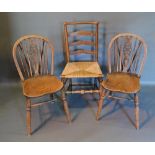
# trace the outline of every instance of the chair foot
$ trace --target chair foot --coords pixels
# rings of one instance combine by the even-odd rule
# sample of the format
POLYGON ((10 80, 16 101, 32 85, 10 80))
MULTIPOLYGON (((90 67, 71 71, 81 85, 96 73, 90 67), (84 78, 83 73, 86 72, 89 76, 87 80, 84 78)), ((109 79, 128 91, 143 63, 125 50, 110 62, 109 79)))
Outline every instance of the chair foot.
POLYGON ((96 115, 96 119, 98 122, 99 118, 99 114, 96 115))

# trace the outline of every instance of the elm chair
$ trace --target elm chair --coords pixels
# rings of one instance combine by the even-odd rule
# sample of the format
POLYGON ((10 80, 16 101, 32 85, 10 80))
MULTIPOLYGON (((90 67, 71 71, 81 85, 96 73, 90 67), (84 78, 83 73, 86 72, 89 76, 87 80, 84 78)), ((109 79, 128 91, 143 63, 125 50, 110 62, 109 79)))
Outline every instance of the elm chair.
POLYGON ((97 81, 101 81, 103 75, 98 62, 98 27, 99 23, 97 22, 65 22, 64 25, 64 45, 66 54, 67 62, 67 63, 61 75, 62 81, 64 82, 65 88, 65 93, 67 94, 72 93, 70 94, 80 93, 78 94, 91 93, 99 93, 99 89, 97 85, 96 86, 97 81))
POLYGON ((53 98, 53 94, 60 90, 62 91, 62 99, 64 104, 64 108, 67 118, 69 122, 71 121, 68 106, 65 97, 65 95, 62 90, 63 90, 63 83, 54 76, 54 50, 53 45, 49 43, 48 39, 41 36, 35 35, 28 35, 22 37, 15 42, 13 49, 13 58, 18 72, 22 83, 23 90, 23 94, 26 98, 26 114, 27 128, 27 132, 30 136, 31 132, 31 108, 32 108, 43 105, 44 104, 54 102, 53 98), (37 103, 32 103, 32 99, 44 96, 45 95, 49 95, 50 97, 50 101, 37 103))
POLYGON ((134 101, 135 107, 135 125, 136 129, 139 129, 139 106, 138 93, 140 90, 140 81, 141 73, 143 69, 145 61, 147 54, 147 47, 143 39, 139 36, 134 34, 128 33, 120 33, 112 38, 109 45, 108 50, 108 72, 106 79, 100 83, 100 98, 98 104, 98 110, 96 115, 96 119, 98 120, 100 116, 102 110, 103 102, 106 96, 110 98, 123 99, 128 99, 134 101), (129 97, 122 97, 117 94, 122 93, 123 93, 127 95, 129 97))

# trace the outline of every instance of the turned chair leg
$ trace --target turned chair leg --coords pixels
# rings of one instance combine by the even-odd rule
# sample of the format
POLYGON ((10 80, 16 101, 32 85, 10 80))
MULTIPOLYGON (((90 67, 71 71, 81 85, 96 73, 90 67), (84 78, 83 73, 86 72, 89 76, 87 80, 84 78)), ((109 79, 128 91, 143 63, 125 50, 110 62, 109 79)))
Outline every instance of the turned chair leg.
POLYGON ((66 92, 62 91, 62 98, 64 106, 64 110, 66 114, 67 121, 70 123, 71 123, 71 115, 69 111, 68 104, 66 98, 65 93, 66 92))
POLYGON ((103 102, 105 95, 105 89, 104 91, 102 86, 100 86, 100 98, 98 102, 98 108, 96 116, 96 120, 99 120, 100 115, 102 110, 103 102))
POLYGON ((31 135, 31 103, 30 98, 26 97, 26 118, 27 130, 27 134, 30 135, 31 135))
POLYGON ((135 94, 134 96, 135 110, 135 117, 136 125, 136 129, 139 129, 139 101, 138 94, 135 94))

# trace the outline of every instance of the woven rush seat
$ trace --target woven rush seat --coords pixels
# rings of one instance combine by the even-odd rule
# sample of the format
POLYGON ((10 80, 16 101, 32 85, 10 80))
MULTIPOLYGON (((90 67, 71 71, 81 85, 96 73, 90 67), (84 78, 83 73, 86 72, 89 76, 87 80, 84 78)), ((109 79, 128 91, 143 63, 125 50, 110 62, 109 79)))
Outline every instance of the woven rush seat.
POLYGON ((67 78, 87 78, 91 77, 94 78, 99 77, 103 77, 103 75, 99 65, 97 62, 69 62, 65 67, 65 68, 62 73, 61 77, 64 78, 64 77, 67 78))
POLYGON ((135 93, 139 91, 140 89, 140 78, 135 74, 120 72, 115 72, 107 75, 107 79, 106 80, 102 82, 102 86, 106 89, 117 92, 128 93, 135 93))
POLYGON ((25 96, 32 97, 36 97, 41 96, 46 94, 50 94, 58 91, 63 87, 63 83, 59 80, 58 80, 56 76, 48 75, 44 75, 46 76, 41 76, 33 77, 28 79, 23 82, 23 92, 25 96))

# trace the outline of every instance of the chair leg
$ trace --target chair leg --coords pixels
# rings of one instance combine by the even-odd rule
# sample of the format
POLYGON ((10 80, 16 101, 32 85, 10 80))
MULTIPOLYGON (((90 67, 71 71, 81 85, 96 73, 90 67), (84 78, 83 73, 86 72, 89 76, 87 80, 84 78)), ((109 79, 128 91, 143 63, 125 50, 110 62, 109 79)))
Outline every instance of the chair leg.
POLYGON ((62 89, 62 98, 64 106, 64 110, 66 114, 67 120, 70 124, 71 122, 71 115, 69 111, 68 104, 66 98, 65 93, 62 89))
POLYGON ((100 115, 102 110, 103 102, 105 95, 105 89, 104 91, 102 86, 100 86, 100 98, 98 102, 98 108, 96 116, 96 120, 99 120, 100 115))
POLYGON ((71 92, 72 90, 72 79, 69 80, 69 85, 70 87, 69 88, 71 92))
POLYGON ((53 102, 54 98, 54 95, 52 94, 50 94, 50 98, 53 102))
POLYGON ((139 129, 139 101, 138 94, 135 94, 134 96, 135 110, 135 117, 136 125, 136 129, 139 129))
POLYGON ((30 98, 26 97, 26 116, 27 130, 27 134, 30 135, 31 135, 31 103, 30 98))
POLYGON ((94 81, 93 86, 95 90, 96 88, 96 79, 94 77, 94 81))
POLYGON ((111 92, 110 90, 109 95, 112 96, 112 91, 111 92))

